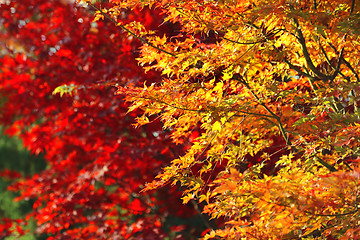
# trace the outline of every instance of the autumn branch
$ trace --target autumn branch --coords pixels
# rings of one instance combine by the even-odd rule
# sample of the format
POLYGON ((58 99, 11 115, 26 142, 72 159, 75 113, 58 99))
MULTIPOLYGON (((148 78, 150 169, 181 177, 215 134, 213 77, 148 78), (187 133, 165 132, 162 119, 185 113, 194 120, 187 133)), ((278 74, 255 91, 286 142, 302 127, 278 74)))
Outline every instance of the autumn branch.
POLYGON ((260 105, 264 107, 266 111, 270 114, 272 118, 276 119, 278 122, 278 126, 281 133, 288 146, 292 146, 291 142, 288 135, 287 135, 284 127, 279 116, 278 116, 265 105, 257 95, 251 88, 247 82, 239 75, 233 77, 237 80, 246 86, 246 87, 257 101, 260 105))

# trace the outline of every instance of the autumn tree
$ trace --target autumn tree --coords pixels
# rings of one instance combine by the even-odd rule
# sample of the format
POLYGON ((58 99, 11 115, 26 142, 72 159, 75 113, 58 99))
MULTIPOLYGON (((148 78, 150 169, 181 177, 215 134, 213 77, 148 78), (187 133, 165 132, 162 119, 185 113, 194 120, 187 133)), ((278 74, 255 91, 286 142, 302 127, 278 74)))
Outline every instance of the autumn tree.
MULTIPOLYGON (((141 44, 134 38, 122 34, 112 22, 93 22, 94 10, 67 1, 49 0, 0 1, 0 61, 1 123, 7 125, 6 134, 19 136, 32 154, 43 154, 47 164, 46 169, 30 177, 22 176, 9 189, 20 192, 19 200, 33 201, 33 211, 24 219, 2 219, 0 238, 8 236, 17 237, 24 233, 24 226, 32 217, 36 222, 36 233, 39 239, 168 239, 198 237, 208 223, 192 205, 183 206, 180 199, 181 193, 175 188, 164 188, 139 194, 145 183, 151 181, 169 161, 184 153, 184 148, 189 147, 189 141, 179 145, 172 143, 168 131, 163 131, 159 119, 153 118, 151 125, 134 128, 135 118, 142 112, 136 111, 127 114, 128 105, 120 95, 115 95, 115 86, 142 86, 145 80, 149 83, 160 81, 159 74, 153 72, 146 75, 135 59, 139 56, 138 48, 141 44), (76 88, 72 95, 62 93, 76 88)), ((158 27, 163 20, 159 10, 134 9, 122 12, 123 21, 140 21, 149 29, 158 27)), ((158 29, 158 33, 171 35, 176 28, 174 24, 167 24, 158 29)))
POLYGON ((145 113, 137 119, 139 126, 151 122, 154 117, 161 119, 164 129, 171 131, 172 142, 181 143, 190 139, 192 143, 185 153, 177 157, 158 175, 156 180, 146 185, 146 190, 162 187, 169 183, 183 186, 183 203, 193 200, 207 204, 204 212, 214 218, 225 217, 228 221, 226 227, 210 232, 205 239, 218 237, 232 239, 298 239, 303 238, 358 239, 360 235, 359 218, 359 100, 359 25, 360 4, 353 0, 335 1, 329 0, 279 1, 257 0, 246 1, 232 0, 184 0, 180 1, 130 0, 111 0, 112 6, 97 9, 96 16, 100 23, 112 21, 124 35, 135 37, 142 42, 139 64, 147 71, 155 69, 162 74, 162 82, 144 82, 144 86, 118 86, 117 93, 132 103, 131 110, 141 109, 145 113), (177 35, 164 34, 151 30, 140 21, 129 21, 122 18, 122 12, 135 10, 140 8, 158 10, 166 15, 164 23, 178 24, 181 28, 177 35))

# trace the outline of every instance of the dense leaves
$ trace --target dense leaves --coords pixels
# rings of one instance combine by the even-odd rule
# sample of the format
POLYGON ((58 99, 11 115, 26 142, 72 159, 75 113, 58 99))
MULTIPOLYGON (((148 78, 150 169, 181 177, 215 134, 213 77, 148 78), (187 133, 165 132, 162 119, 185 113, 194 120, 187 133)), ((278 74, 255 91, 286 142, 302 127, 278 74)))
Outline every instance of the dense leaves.
MULTIPOLYGON (((181 205, 180 194, 175 187, 139 194, 145 183, 152 180, 165 164, 183 152, 183 148, 187 143, 180 145, 172 144, 168 131, 163 131, 158 119, 151 119, 152 125, 136 128, 133 125, 139 112, 127 114, 128 108, 122 97, 114 95, 114 84, 122 86, 143 84, 146 78, 150 82, 157 82, 160 76, 150 73, 145 76, 135 59, 138 55, 139 42, 123 34, 110 22, 94 22, 92 9, 74 5, 66 1, 37 0, 25 1, 4 1, 0 3, 1 41, 0 76, 1 96, 4 102, 1 108, 1 122, 7 126, 6 132, 10 135, 17 135, 21 137, 26 147, 34 154, 43 154, 47 162, 47 168, 30 178, 23 178, 11 186, 11 190, 21 192, 19 199, 34 200, 33 212, 29 214, 23 224, 32 216, 36 221, 38 235, 46 236, 50 239, 157 239, 182 237, 180 232, 187 237, 199 236, 206 220, 193 216, 200 214, 190 207, 181 205), (67 86, 77 86, 76 94, 62 96, 53 91, 63 84, 67 86), (193 226, 186 226, 186 219, 191 217, 193 226)), ((137 10, 123 11, 123 17, 130 21, 135 19, 144 23, 147 28, 157 27, 162 19, 157 11, 137 10)), ((21 228, 16 229, 10 228, 12 221, 8 219, 3 219, 2 235, 21 233, 21 228)), ((168 25, 161 28, 160 32, 168 31, 171 35, 172 27, 168 25)))
MULTIPOLYGON (((37 220, 38 231, 57 238, 96 239, 162 239, 169 235, 165 221, 170 222, 166 216, 170 214, 180 217, 191 216, 191 211, 186 216, 175 187, 182 187, 182 203, 205 204, 203 212, 216 219, 224 219, 228 222, 222 229, 209 229, 204 238, 253 239, 298 239, 302 238, 359 239, 359 132, 359 21, 360 5, 355 0, 333 1, 201 0, 162 0, 113 0, 108 3, 92 5, 95 1, 81 1, 84 5, 95 10, 95 23, 84 8, 72 8, 64 1, 27 1, 23 3, 8 1, 1 5, 3 52, 6 56, 1 59, 1 89, 6 100, 2 121, 8 125, 8 134, 19 134, 33 153, 44 153, 49 165, 47 169, 31 179, 21 181, 12 188, 21 191, 22 197, 36 199, 32 216, 37 220), (149 182, 143 192, 139 194, 145 182, 149 182), (123 98, 131 104, 127 115, 128 107, 123 98), (177 209, 170 211, 169 203, 177 209), (169 190, 167 182, 175 186, 169 190), (163 17, 155 17, 160 11, 163 17), (136 119, 136 128, 131 127, 136 119)), ((182 228, 170 227, 175 233, 182 228)))
MULTIPOLYGON (((194 199, 209 203, 204 211, 214 218, 227 217, 229 222, 224 229, 210 232, 204 239, 216 237, 234 239, 289 239, 307 237, 333 239, 357 239, 359 235, 359 189, 359 76, 359 16, 360 6, 357 1, 273 1, 261 0, 241 1, 237 0, 213 1, 159 1, 113 0, 113 7, 97 11, 97 17, 111 17, 115 22, 122 10, 143 7, 159 9, 166 14, 166 21, 179 24, 182 28, 177 36, 159 36, 151 32, 142 31, 143 41, 139 62, 146 70, 155 69, 163 74, 163 82, 143 87, 119 87, 118 93, 126 95, 128 101, 133 103, 131 109, 141 109, 146 113, 138 120, 139 125, 146 124, 149 116, 160 116, 165 128, 172 131, 172 137, 175 142, 181 142, 195 133, 199 134, 185 154, 176 159, 158 175, 158 179, 147 185, 147 189, 154 189, 168 182, 179 183, 184 187, 184 202, 194 199)), ((117 21, 122 28, 133 29, 132 25, 117 21)))

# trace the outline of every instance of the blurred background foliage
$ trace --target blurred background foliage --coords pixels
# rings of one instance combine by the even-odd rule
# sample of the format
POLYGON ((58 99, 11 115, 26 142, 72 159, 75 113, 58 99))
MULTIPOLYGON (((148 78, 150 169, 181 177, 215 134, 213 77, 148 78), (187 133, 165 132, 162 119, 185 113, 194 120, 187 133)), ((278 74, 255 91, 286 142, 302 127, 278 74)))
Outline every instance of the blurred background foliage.
MULTIPOLYGON (((46 164, 42 156, 37 156, 33 155, 26 149, 25 149, 21 140, 15 137, 9 137, 4 134, 4 128, 0 125, 0 172, 1 172, 7 169, 11 171, 16 171, 23 177, 28 177, 45 168, 46 164)), ((11 179, 4 177, 0 177, 0 218, 8 218, 13 219, 24 218, 24 216, 32 210, 33 201, 16 201, 15 199, 18 195, 16 192, 8 191, 8 186, 18 179, 11 179)), ((34 231, 35 227, 34 221, 31 218, 28 223, 28 228, 29 232, 24 236, 20 237, 15 234, 14 236, 6 237, 5 240, 9 240, 16 239, 23 240, 44 239, 40 236, 37 236, 34 231)))

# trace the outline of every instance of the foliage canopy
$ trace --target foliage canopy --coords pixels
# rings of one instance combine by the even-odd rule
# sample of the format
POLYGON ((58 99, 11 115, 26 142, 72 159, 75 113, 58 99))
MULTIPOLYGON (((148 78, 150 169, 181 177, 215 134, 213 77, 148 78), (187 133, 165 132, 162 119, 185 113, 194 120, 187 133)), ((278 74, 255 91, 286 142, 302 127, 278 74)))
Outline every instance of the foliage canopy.
MULTIPOLYGON (((41 175, 18 185, 24 197, 34 197, 38 199, 35 215, 43 231, 61 238, 67 234, 82 238, 136 237, 151 233, 156 237, 165 237, 161 227, 139 230, 152 225, 162 216, 146 210, 158 196, 152 194, 154 189, 163 189, 169 183, 183 189, 182 203, 197 202, 205 205, 203 212, 215 219, 225 218, 226 226, 208 232, 203 238, 252 239, 298 239, 305 238, 356 239, 360 237, 359 216, 360 147, 359 98, 360 91, 359 66, 360 4, 353 0, 328 1, 210 0, 113 0, 108 4, 94 4, 90 1, 81 1, 96 10, 94 23, 89 23, 79 31, 73 32, 71 26, 62 23, 63 15, 74 17, 54 1, 43 1, 44 9, 51 8, 57 9, 51 21, 42 17, 32 24, 17 22, 16 26, 7 25, 8 35, 15 26, 17 31, 29 31, 26 36, 33 36, 52 42, 45 45, 23 41, 22 46, 27 54, 18 54, 16 58, 2 58, 2 85, 9 100, 5 106, 10 131, 20 131, 28 146, 35 152, 46 151, 51 167, 41 175), (126 223, 137 211, 143 213, 144 218, 130 226, 126 223), (150 181, 142 191, 148 198, 141 202, 136 193, 144 181, 150 181), (65 28, 67 32, 54 36, 54 29, 65 28), (138 128, 129 130, 131 123, 135 118, 138 128), (161 13, 164 20, 154 18, 154 12, 161 13), (21 99, 34 99, 29 106, 21 99), (76 44, 83 41, 87 43, 81 49, 76 44), (130 212, 117 211, 119 205, 130 212), (153 173, 161 168, 154 182, 153 173), (67 194, 74 192, 78 195, 69 198, 67 194), (41 26, 48 35, 41 35, 41 26), (65 229, 61 222, 70 223, 65 229), (9 81, 15 74, 17 81, 9 81), (131 104, 127 115, 128 106, 123 99, 131 104), (140 45, 140 54, 134 53, 140 45), (28 72, 20 75, 24 67, 28 72), (148 73, 143 73, 137 63, 148 73), (59 214, 63 210, 71 214, 59 214), (117 95, 113 96, 114 85, 117 95), (168 165, 163 159, 171 160, 168 165)), ((10 12, 15 4, 2 6, 10 12)), ((82 22, 90 17, 83 15, 82 22)))
POLYGON ((173 142, 180 143, 196 132, 199 134, 185 154, 174 160, 146 189, 153 189, 170 182, 185 187, 183 203, 193 199, 207 203, 204 211, 214 218, 222 216, 229 220, 224 229, 210 232, 205 239, 217 236, 232 239, 285 239, 321 236, 331 238, 353 239, 359 237, 359 128, 359 17, 360 5, 353 0, 337 1, 278 1, 256 0, 247 1, 231 0, 217 1, 205 0, 159 1, 113 0, 113 7, 97 11, 98 18, 105 17, 113 19, 124 29, 137 33, 144 41, 138 62, 147 70, 155 69, 164 75, 161 82, 143 87, 119 87, 118 94, 124 94, 132 104, 131 110, 141 108, 145 114, 137 120, 139 125, 145 124, 150 115, 160 116, 165 128, 171 130, 173 142), (166 16, 165 21, 180 24, 181 30, 177 36, 164 36, 148 31, 138 22, 123 24, 118 16, 122 11, 141 7, 160 9, 166 16))
MULTIPOLYGON (((139 42, 120 33, 112 23, 94 22, 93 11, 66 1, 32 0, 1 1, 0 8, 0 87, 2 100, 0 121, 7 126, 6 134, 19 136, 30 151, 35 154, 43 154, 47 164, 46 169, 30 177, 15 175, 5 170, 0 176, 19 180, 11 186, 11 190, 21 192, 19 198, 33 203, 33 211, 24 219, 1 219, 0 238, 18 239, 18 234, 24 234, 25 225, 32 217, 37 223, 35 234, 38 239, 134 239, 149 238, 158 239, 199 236, 206 227, 198 212, 190 206, 182 206, 179 191, 175 188, 166 188, 139 194, 144 184, 152 179, 169 161, 182 153, 187 144, 177 145, 172 143, 168 132, 162 131, 159 120, 154 120, 152 125, 134 129, 132 125, 139 112, 127 114, 128 104, 124 102, 123 97, 114 95, 116 88, 112 85, 141 84, 145 79, 145 74, 137 64, 139 42), (76 92, 71 95, 52 94, 58 86, 64 86, 60 89, 69 90, 76 85, 76 92)), ((125 18, 146 22, 146 27, 157 26, 162 22, 158 12, 143 9, 124 13, 125 18)), ((157 81, 160 75, 150 72, 146 77, 147 81, 157 81)), ((163 27, 163 32, 172 32, 172 26, 163 27)))

